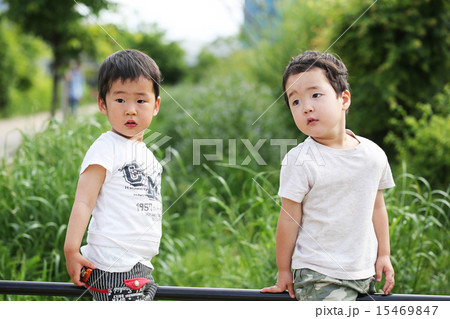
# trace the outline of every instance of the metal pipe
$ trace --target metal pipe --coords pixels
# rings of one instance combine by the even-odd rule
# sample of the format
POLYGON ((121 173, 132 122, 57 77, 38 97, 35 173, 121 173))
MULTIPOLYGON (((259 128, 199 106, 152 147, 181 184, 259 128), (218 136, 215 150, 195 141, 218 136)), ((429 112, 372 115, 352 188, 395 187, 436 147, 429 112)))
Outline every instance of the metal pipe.
MULTIPOLYGON (((214 301, 292 301, 287 292, 275 294, 269 293, 261 293, 256 289, 207 288, 195 287, 179 287, 159 286, 154 300, 214 301)), ((0 281, 0 294, 19 295, 63 296, 70 297, 90 297, 90 293, 85 293, 85 287, 78 287, 71 283, 53 282, 15 281, 0 281)), ((360 295, 356 301, 450 301, 450 296, 442 295, 422 295, 400 294, 392 294, 385 296, 381 294, 376 294, 372 295, 360 295)))

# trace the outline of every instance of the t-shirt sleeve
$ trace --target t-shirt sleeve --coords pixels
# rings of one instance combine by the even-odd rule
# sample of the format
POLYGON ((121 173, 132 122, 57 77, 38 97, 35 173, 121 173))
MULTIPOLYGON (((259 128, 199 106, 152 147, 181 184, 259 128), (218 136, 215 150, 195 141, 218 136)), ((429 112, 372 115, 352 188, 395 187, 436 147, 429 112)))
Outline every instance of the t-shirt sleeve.
POLYGON ((386 158, 384 167, 383 171, 378 188, 380 190, 391 188, 392 188, 396 185, 395 184, 389 164, 387 158, 386 158))
POLYGON ((306 194, 309 192, 310 186, 307 167, 305 165, 299 164, 295 155, 298 152, 288 152, 282 162, 280 174, 280 185, 278 193, 279 196, 300 203, 302 202, 306 194))
POLYGON ((108 172, 112 172, 113 168, 113 151, 114 153, 113 145, 106 140, 100 138, 95 141, 91 146, 87 152, 85 156, 81 166, 80 173, 81 174, 91 165, 99 165, 105 168, 108 172))

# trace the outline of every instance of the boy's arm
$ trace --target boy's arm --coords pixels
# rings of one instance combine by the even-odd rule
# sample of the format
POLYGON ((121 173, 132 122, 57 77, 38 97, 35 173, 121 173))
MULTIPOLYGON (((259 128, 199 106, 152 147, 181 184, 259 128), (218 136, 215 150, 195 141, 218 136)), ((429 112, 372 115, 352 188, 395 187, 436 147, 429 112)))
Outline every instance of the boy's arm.
POLYGON ((90 217, 106 175, 106 170, 102 166, 96 165, 90 165, 79 177, 75 199, 68 225, 64 248, 64 252, 66 260, 66 265, 68 273, 75 284, 79 286, 84 285, 80 280, 80 273, 82 266, 93 268, 97 267, 80 254, 79 249, 87 227, 90 217))
POLYGON ((276 258, 278 270, 278 277, 277 282, 274 286, 263 288, 260 292, 269 292, 276 293, 285 291, 287 289, 291 298, 295 298, 295 295, 293 287, 293 278, 291 268, 291 261, 293 252, 297 238, 302 216, 302 208, 301 204, 285 198, 282 198, 282 206, 277 226, 276 243, 276 258))
POLYGON ((372 221, 373 221, 374 228, 378 242, 378 251, 376 265, 376 282, 381 282, 383 272, 385 276, 385 284, 382 291, 388 295, 393 288, 395 283, 394 276, 394 270, 390 260, 390 251, 389 228, 388 214, 386 209, 382 190, 378 190, 375 202, 372 221))

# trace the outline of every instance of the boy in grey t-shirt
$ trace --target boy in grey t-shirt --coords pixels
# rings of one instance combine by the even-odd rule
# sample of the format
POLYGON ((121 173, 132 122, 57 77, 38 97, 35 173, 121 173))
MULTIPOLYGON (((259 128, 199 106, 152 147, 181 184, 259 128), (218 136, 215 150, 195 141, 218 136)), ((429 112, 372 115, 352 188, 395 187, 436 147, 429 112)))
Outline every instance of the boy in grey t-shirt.
POLYGON ((380 281, 385 274, 384 294, 388 294, 394 286, 394 272, 390 259, 389 229, 388 218, 382 190, 393 187, 394 183, 386 155, 375 143, 354 134, 345 128, 346 116, 351 100, 347 79, 348 75, 345 65, 332 55, 311 51, 307 51, 290 61, 283 76, 283 88, 285 100, 299 129, 309 137, 287 154, 282 163, 279 194, 282 199, 282 206, 277 228, 277 253, 278 279, 276 285, 260 290, 264 292, 281 292, 287 289, 291 297, 300 300, 355 300, 359 293, 374 293, 374 281, 380 281))

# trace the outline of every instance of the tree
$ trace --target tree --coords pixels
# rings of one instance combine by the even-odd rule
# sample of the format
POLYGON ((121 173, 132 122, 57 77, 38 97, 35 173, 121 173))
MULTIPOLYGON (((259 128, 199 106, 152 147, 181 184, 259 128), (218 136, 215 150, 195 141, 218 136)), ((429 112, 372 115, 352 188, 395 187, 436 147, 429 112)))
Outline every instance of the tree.
POLYGON ((52 117, 55 114, 58 101, 58 84, 62 74, 62 68, 68 63, 70 59, 77 58, 81 52, 93 46, 87 33, 86 29, 82 24, 83 16, 80 11, 85 10, 89 10, 91 14, 97 15, 102 9, 106 9, 109 5, 108 0, 61 0, 57 1, 51 0, 4 0, 8 5, 7 14, 9 19, 17 23, 24 31, 35 35, 43 39, 50 47, 53 53, 53 60, 51 66, 53 81, 53 93, 51 109, 52 117))
POLYGON ((425 178, 435 188, 444 189, 450 189, 450 182, 448 177, 450 172, 450 114, 449 110, 450 100, 450 81, 442 91, 425 103, 418 103, 415 109, 420 110, 421 115, 417 117, 406 115, 401 120, 408 129, 405 129, 400 137, 390 133, 387 138, 395 147, 398 152, 398 160, 406 163, 408 172, 412 173, 425 178))
MULTIPOLYGON (((349 70, 352 92, 352 106, 348 117, 351 125, 360 135, 366 135, 381 144, 388 132, 393 130, 398 137, 403 135, 402 131, 412 129, 401 120, 407 115, 417 118, 422 117, 418 102, 426 103, 433 96, 442 90, 449 78, 450 62, 450 2, 446 0, 392 0, 378 1, 346 32, 347 28, 374 2, 370 0, 362 1, 352 1, 348 11, 341 18, 340 25, 335 28, 336 33, 335 37, 342 35, 333 48, 345 62, 349 70), (394 118, 399 120, 393 124, 394 118)), ((442 112, 442 110, 433 110, 433 112, 442 112)))
POLYGON ((29 98, 28 94, 38 79, 41 84, 47 81, 42 81, 38 66, 35 62, 48 52, 43 41, 33 36, 21 32, 17 26, 9 21, 5 15, 0 15, 0 55, 0 117, 9 116, 22 109, 21 102, 24 105, 29 102, 29 98), (17 103, 18 92, 20 92, 20 103, 17 103))
POLYGON ((0 17, 0 47, 5 49, 0 50, 0 111, 4 111, 10 100, 10 89, 14 82, 10 80, 15 78, 16 72, 16 68, 13 62, 14 61, 10 47, 10 45, 14 45, 15 42, 11 41, 11 36, 7 36, 12 34, 11 29, 3 17, 0 17))
POLYGON ((142 51, 152 57, 158 65, 161 71, 163 79, 163 83, 173 84, 180 81, 186 76, 187 70, 187 66, 185 60, 185 51, 175 42, 167 42, 164 38, 165 32, 158 29, 156 25, 143 25, 138 32, 133 33, 123 30, 121 33, 121 39, 125 46, 142 51))

